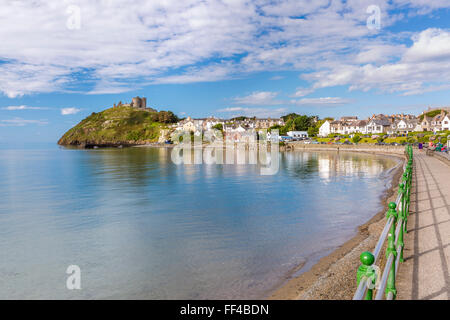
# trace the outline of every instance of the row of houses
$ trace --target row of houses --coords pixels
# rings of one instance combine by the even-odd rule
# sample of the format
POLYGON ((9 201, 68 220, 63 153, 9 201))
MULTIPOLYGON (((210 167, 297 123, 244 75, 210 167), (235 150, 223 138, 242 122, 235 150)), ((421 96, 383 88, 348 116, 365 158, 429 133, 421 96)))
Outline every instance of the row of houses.
POLYGON ((425 116, 429 111, 424 112, 421 116, 417 117, 413 115, 403 115, 403 114, 387 116, 388 115, 374 115, 366 120, 360 120, 356 117, 342 117, 339 121, 329 120, 325 121, 319 129, 319 136, 325 137, 331 134, 342 134, 344 135, 357 133, 366 134, 407 134, 410 132, 419 132, 428 131, 435 132, 439 131, 450 130, 450 113, 443 109, 440 113, 433 117, 425 116))
POLYGON ((180 131, 198 133, 207 131, 219 125, 222 125, 224 136, 228 137, 237 142, 238 142, 250 132, 266 129, 270 128, 277 125, 282 126, 285 124, 282 118, 277 119, 267 118, 262 119, 254 118, 231 119, 233 120, 219 119, 214 117, 195 119, 189 117, 172 126, 176 131, 180 131))
MULTIPOLYGON (((438 109, 429 109, 425 111, 418 117, 406 114, 384 115, 383 114, 373 115, 365 120, 360 120, 355 116, 342 117, 340 120, 326 120, 319 129, 319 136, 325 137, 331 134, 340 134, 345 135, 358 133, 370 135, 373 134, 407 134, 410 132, 417 132, 428 131, 435 132, 439 131, 450 130, 450 108, 440 108, 438 109), (440 112, 432 117, 426 115, 437 110, 440 112)), ((176 131, 193 132, 195 135, 209 130, 220 125, 223 130, 224 136, 238 142, 244 138, 249 134, 276 126, 284 126, 286 122, 281 118, 266 118, 262 119, 254 118, 221 119, 213 117, 197 119, 187 118, 171 126, 176 131)), ((299 139, 307 137, 307 132, 292 132, 287 135, 294 139, 299 139)))
MULTIPOLYGON (((254 134, 266 134, 268 141, 272 139, 271 133, 266 131, 268 129, 275 126, 284 126, 285 122, 282 118, 276 119, 268 118, 264 119, 252 118, 248 118, 225 120, 212 117, 201 119, 193 119, 189 117, 172 126, 175 131, 191 132, 198 135, 215 127, 219 124, 222 125, 224 137, 227 141, 240 142, 247 142, 254 138, 254 134)), ((302 140, 308 138, 308 133, 305 131, 289 131, 286 136, 279 136, 278 139, 282 141, 302 140)))

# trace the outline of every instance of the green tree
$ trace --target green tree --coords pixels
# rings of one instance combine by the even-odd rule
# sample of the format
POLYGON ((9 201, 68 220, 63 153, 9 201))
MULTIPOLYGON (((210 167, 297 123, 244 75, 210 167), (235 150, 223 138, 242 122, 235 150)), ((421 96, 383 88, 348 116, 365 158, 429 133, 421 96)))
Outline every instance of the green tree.
POLYGON ((309 127, 307 131, 308 132, 308 136, 310 137, 314 137, 318 134, 318 130, 319 131, 317 127, 309 127))
POLYGON ((250 118, 244 116, 240 116, 238 117, 233 118, 230 120, 237 121, 243 121, 250 118))
POLYGON ((284 126, 279 128, 281 134, 283 135, 290 131, 307 131, 315 135, 317 134, 320 127, 319 122, 315 123, 315 117, 304 115, 299 115, 295 113, 290 114, 282 117, 285 122, 284 126))
POLYGON ((295 127, 295 131, 307 131, 308 129, 312 124, 312 118, 305 115, 302 116, 296 117, 294 121, 295 127))
POLYGON ((290 113, 292 114, 289 114, 285 116, 282 117, 283 121, 287 122, 290 119, 294 119, 300 116, 301 115, 299 115, 295 113, 290 113))

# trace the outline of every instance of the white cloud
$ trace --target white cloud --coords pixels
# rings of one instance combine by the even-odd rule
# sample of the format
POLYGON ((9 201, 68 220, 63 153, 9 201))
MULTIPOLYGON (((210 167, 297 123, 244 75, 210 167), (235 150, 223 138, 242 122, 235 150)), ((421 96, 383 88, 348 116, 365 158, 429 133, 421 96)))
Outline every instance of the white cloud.
POLYGON ((81 109, 73 108, 64 108, 62 109, 61 110, 61 114, 64 115, 73 115, 78 113, 82 110, 81 109))
POLYGON ((298 88, 295 93, 292 97, 297 98, 305 96, 310 94, 314 92, 315 90, 312 88, 298 88))
POLYGON ((6 110, 12 111, 23 110, 48 110, 48 108, 42 107, 35 107, 22 105, 20 106, 9 106, 1 108, 1 109, 6 110))
POLYGON ((355 62, 363 64, 366 63, 372 63, 376 64, 381 63, 385 63, 390 61, 394 58, 399 57, 406 50, 406 46, 402 45, 393 45, 381 43, 371 43, 366 46, 358 53, 356 57, 355 62))
POLYGON ((258 91, 258 92, 254 92, 247 96, 234 98, 234 100, 235 104, 244 105, 276 105, 282 103, 282 102, 273 100, 278 96, 278 92, 258 91))
POLYGON ((413 37, 414 43, 405 53, 402 59, 405 62, 418 62, 435 61, 437 62, 450 60, 450 33, 440 29, 431 28, 424 31, 413 37))
POLYGON ((287 108, 279 108, 275 109, 265 108, 256 108, 236 107, 231 107, 217 110, 217 112, 224 113, 228 113, 230 118, 241 116, 251 117, 255 116, 260 118, 269 117, 275 118, 280 117, 287 112, 287 108))
POLYGON ((295 101, 294 99, 293 103, 299 105, 308 105, 321 106, 340 105, 347 104, 353 101, 351 101, 351 100, 338 97, 321 97, 319 98, 306 98, 299 100, 295 101))
POLYGON ((37 125, 44 125, 48 124, 48 121, 46 120, 30 120, 19 118, 13 118, 15 119, 1 120, 0 121, 0 126, 4 127, 9 126, 20 127, 32 124, 37 125))
MULTIPOLYGON (((376 65, 392 63, 400 58, 406 48, 397 40, 404 40, 404 34, 373 33, 364 25, 368 16, 365 10, 374 0, 257 0, 253 1, 239 0, 174 0, 158 1, 136 0, 125 4, 121 1, 79 0, 73 2, 81 8, 81 29, 72 31, 66 27, 68 2, 55 0, 16 1, 0 0, 0 91, 10 98, 38 92, 76 91, 78 83, 89 86, 85 91, 93 94, 125 92, 150 83, 184 83, 235 79, 258 71, 278 71, 341 72, 363 64, 376 65)), ((425 14, 436 9, 450 7, 447 0, 393 0, 376 0, 382 11, 382 26, 386 27, 412 14, 425 14), (401 14, 395 12, 400 8, 404 9, 401 14)), ((416 46, 405 59, 422 58, 426 42, 419 39, 416 46)), ((427 35, 431 47, 447 49, 444 36, 439 39, 427 35)), ((437 52, 427 52, 428 59, 447 59, 437 52)), ((359 88, 358 78, 351 77, 350 85, 359 88)), ((377 87, 380 83, 374 82, 371 86, 377 87)))
POLYGON ((285 78, 282 76, 274 76, 270 78, 270 80, 275 81, 281 80, 285 78))
POLYGON ((450 8, 450 4, 448 0, 435 0, 431 1, 427 0, 395 0, 394 2, 397 4, 417 9, 417 14, 427 14, 431 12, 432 10, 444 8, 450 8))
POLYGON ((315 89, 341 85, 349 85, 350 90, 359 90, 366 91, 374 89, 386 92, 410 95, 446 89, 450 84, 450 34, 447 30, 435 29, 428 29, 412 37, 414 42, 412 46, 402 51, 402 55, 394 62, 377 65, 372 63, 360 65, 352 64, 338 64, 326 69, 303 75, 303 79, 312 81, 315 89))

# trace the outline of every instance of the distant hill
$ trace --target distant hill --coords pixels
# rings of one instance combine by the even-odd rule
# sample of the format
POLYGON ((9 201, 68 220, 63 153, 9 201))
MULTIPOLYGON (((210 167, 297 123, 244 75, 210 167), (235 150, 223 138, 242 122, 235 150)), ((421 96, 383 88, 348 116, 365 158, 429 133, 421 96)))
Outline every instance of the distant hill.
POLYGON ((144 144, 158 141, 161 129, 164 129, 168 124, 177 122, 178 118, 170 111, 164 111, 144 110, 126 106, 107 109, 99 113, 93 113, 63 135, 57 144, 67 146, 80 146, 89 148, 95 146, 103 147, 116 146, 127 146, 144 144))

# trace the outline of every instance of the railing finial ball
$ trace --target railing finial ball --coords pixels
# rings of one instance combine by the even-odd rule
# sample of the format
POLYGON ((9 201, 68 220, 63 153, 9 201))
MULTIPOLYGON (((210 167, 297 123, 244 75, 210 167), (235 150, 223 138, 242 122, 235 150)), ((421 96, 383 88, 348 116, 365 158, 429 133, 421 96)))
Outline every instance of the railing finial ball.
POLYGON ((370 252, 366 252, 368 251, 364 252, 360 255, 360 260, 362 264, 366 266, 370 266, 374 263, 375 259, 374 255, 370 252))

